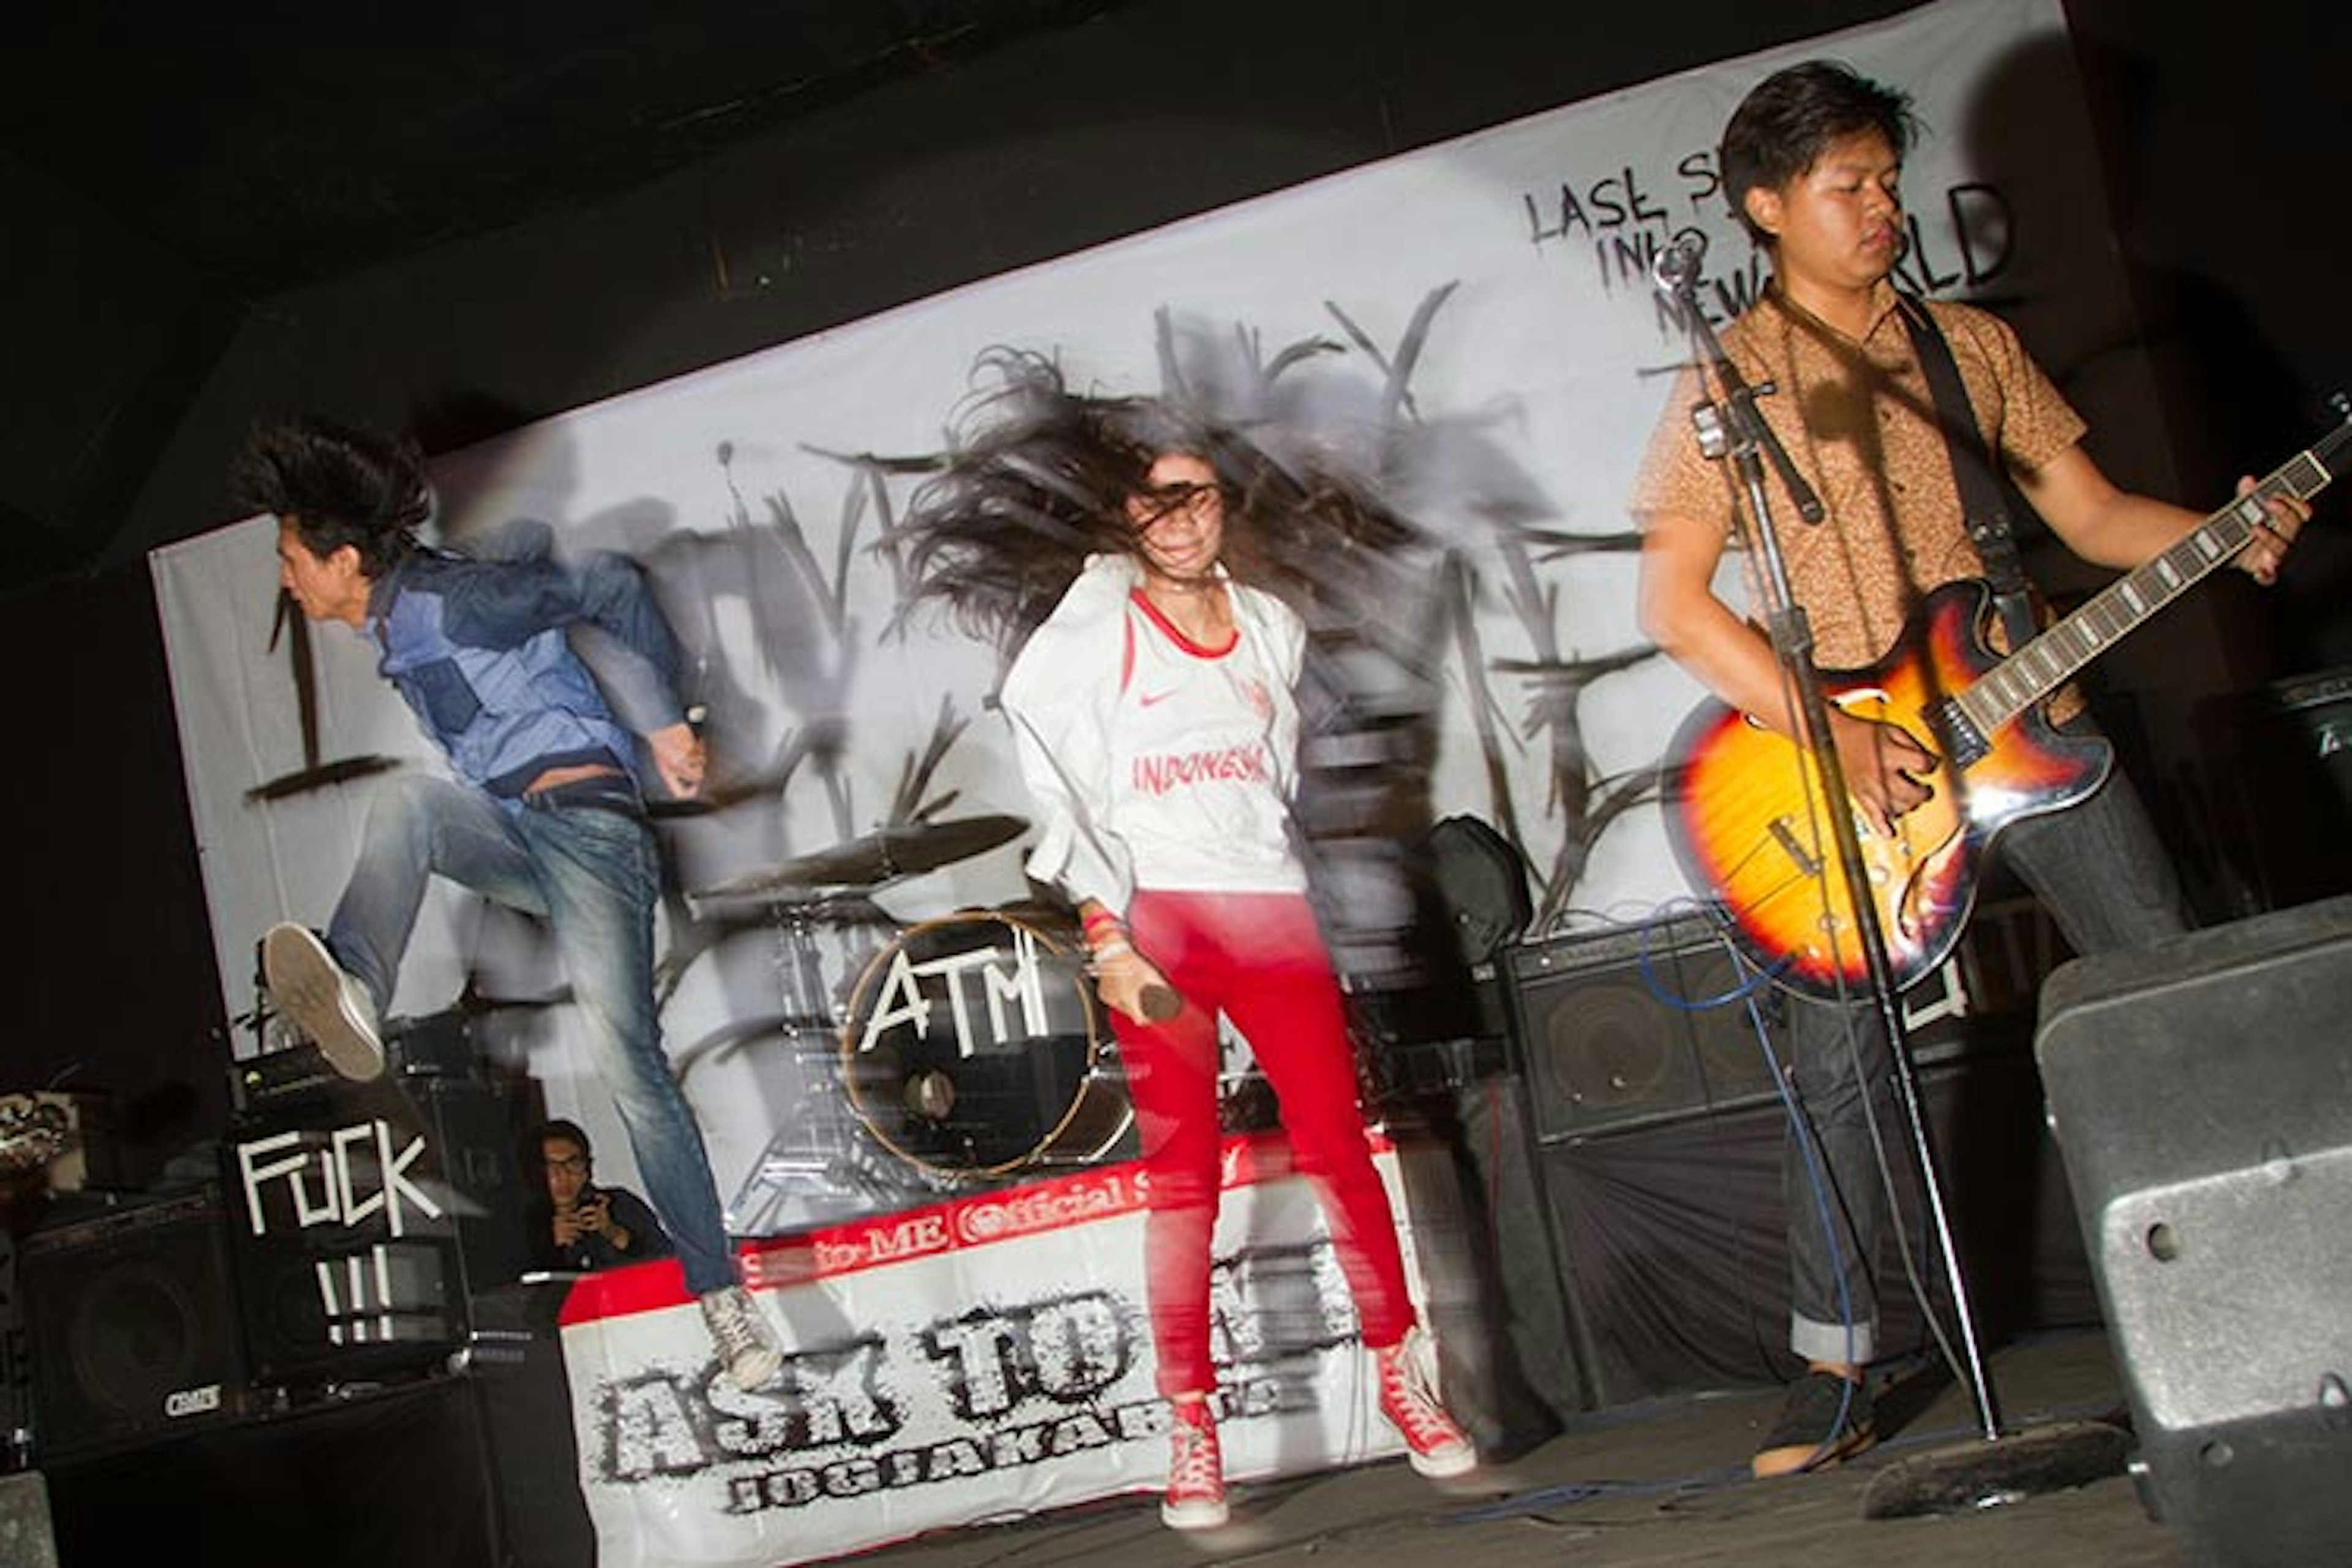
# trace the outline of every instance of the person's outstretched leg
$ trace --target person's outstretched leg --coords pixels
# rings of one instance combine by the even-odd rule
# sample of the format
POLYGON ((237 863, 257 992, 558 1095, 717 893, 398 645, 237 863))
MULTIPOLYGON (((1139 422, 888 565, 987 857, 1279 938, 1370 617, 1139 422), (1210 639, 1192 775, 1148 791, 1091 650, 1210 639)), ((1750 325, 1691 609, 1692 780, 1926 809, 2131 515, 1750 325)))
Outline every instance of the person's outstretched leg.
POLYGON ((1381 1412, 1404 1437, 1413 1468, 1431 1477, 1458 1476, 1476 1467, 1475 1447, 1438 1398, 1433 1345, 1419 1326, 1405 1278, 1392 1209, 1372 1158, 1359 1101, 1359 1082, 1341 997, 1312 908, 1303 897, 1241 894, 1221 899, 1218 929, 1227 941, 1234 969, 1225 991, 1228 1011, 1275 1090, 1298 1169, 1316 1179, 1340 1266, 1354 1298, 1365 1345, 1374 1353, 1381 1412))
POLYGON ((290 922, 271 928, 262 940, 262 966, 272 1000, 319 1047, 326 1060, 347 1078, 372 1079, 383 1070, 384 1052, 379 1023, 395 991, 399 969, 430 878, 441 875, 531 914, 545 912, 538 874, 504 811, 478 793, 430 775, 404 775, 383 780, 374 793, 354 866, 324 936, 290 922))
POLYGON ((517 826, 539 869, 551 924, 597 1073, 614 1101, 649 1200, 676 1244, 688 1291, 697 1297, 728 1375, 740 1387, 756 1387, 775 1376, 782 1360, 774 1337, 740 1283, 700 1131, 662 1050, 653 974, 653 910, 658 893, 658 868, 653 837, 642 823, 619 812, 581 807, 530 808, 520 814, 517 826))

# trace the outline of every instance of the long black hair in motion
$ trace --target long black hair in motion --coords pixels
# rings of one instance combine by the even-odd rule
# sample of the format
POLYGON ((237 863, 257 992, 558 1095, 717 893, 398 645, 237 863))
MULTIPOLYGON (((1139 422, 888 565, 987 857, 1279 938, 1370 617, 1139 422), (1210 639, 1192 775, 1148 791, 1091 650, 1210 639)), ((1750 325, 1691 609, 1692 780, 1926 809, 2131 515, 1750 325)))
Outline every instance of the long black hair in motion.
POLYGON ((1137 552, 1140 546, 1124 508, 1158 456, 1181 451, 1207 460, 1228 492, 1224 563, 1234 577, 1280 595, 1310 617, 1346 604, 1350 558, 1406 545, 1418 531, 1377 501, 1297 459, 1280 460, 1242 428, 1169 399, 1084 395, 1070 390, 1057 363, 1040 353, 1000 348, 982 354, 975 371, 988 384, 969 402, 936 474, 913 494, 905 516, 883 542, 898 552, 908 576, 908 608, 941 604, 960 628, 1009 651, 1048 616, 1092 553, 1137 552))

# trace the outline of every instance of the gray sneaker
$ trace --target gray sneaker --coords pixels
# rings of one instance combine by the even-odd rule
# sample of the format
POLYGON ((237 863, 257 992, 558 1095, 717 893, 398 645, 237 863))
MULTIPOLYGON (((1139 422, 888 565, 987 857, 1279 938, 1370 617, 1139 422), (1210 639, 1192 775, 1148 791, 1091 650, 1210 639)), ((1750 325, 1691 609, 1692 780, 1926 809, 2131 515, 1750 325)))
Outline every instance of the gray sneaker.
POLYGON ((698 1300, 705 1324, 717 1349, 723 1370, 739 1389, 750 1392, 775 1379, 782 1367, 782 1355, 771 1329, 741 1286, 730 1286, 703 1294, 698 1300))
POLYGON ((341 968, 316 933, 297 924, 280 923, 266 932, 262 942, 263 972, 273 1001, 316 1045, 324 1059, 341 1076, 355 1080, 373 1079, 383 1073, 385 1056, 373 1003, 363 985, 341 968))

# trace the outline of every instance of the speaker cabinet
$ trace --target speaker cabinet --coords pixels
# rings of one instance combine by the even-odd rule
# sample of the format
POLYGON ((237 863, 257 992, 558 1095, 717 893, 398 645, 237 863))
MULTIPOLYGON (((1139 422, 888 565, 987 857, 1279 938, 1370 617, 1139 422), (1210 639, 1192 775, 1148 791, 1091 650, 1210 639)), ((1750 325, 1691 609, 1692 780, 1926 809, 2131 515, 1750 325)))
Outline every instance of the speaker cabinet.
POLYGON ((230 1197, 242 1317, 255 1379, 266 1384, 301 1385, 349 1381, 434 1363, 469 1341, 473 1298, 519 1277, 526 1264, 522 1192, 508 1094, 478 1078, 389 1076, 365 1084, 334 1079, 256 1100, 223 1150, 224 1185, 230 1197))
POLYGON ((2352 666, 2305 674, 2248 691, 2206 700, 2195 715, 2200 739, 2211 757, 2206 802, 2211 840, 2220 849, 2218 869, 2242 885, 2226 890, 2245 900, 2240 909, 2277 910, 2346 893, 2352 883, 2352 666))
MULTIPOLYGON (((1524 1148, 1496 1148, 1483 1184, 1496 1192, 1511 1331, 1530 1382, 1559 1415, 1697 1390, 1768 1384, 1790 1372, 1788 1217, 1783 1167, 1788 1121, 1763 1046, 1787 1058, 1782 999, 1759 995, 1754 1016, 1738 993, 1743 971, 1698 916, 1643 926, 1524 946, 1506 955, 1524 1148)), ((1996 1329, 2085 1324, 2099 1318, 2063 1174, 2046 1132, 2029 1040, 2031 1020, 1979 964, 1965 1016, 1942 1000, 1912 1053, 1979 1321, 1996 1329)), ((1875 1267, 1882 1344, 1893 1354, 1928 1343, 1927 1321, 1906 1289, 1902 1244, 1921 1245, 1922 1196, 1892 1110, 1885 1123, 1902 1223, 1888 1226, 1875 1267)), ((1987 939, 2015 934, 2005 919, 1983 922, 1987 939)))
MULTIPOLYGON (((498 1458, 483 1441, 489 1393, 480 1378, 425 1378, 387 1386, 355 1385, 338 1398, 292 1407, 266 1420, 247 1420, 47 1470, 48 1505, 59 1560, 77 1568, 140 1563, 235 1564, 236 1568, 530 1568, 557 1560, 501 1550, 498 1458)), ((596 1561, 593 1541, 584 1552, 562 1561, 576 1565, 596 1561)))
MULTIPOLYGON (((1773 1073, 1747 1007, 1736 1000, 1743 973, 1704 917, 1689 917, 1524 944, 1505 954, 1507 1006, 1522 1064, 1538 1140, 1550 1143, 1670 1121, 1693 1112, 1736 1108, 1773 1098, 1773 1073)), ((1778 1000, 1767 991, 1757 997, 1769 1036, 1779 1047, 1778 1000)))
POLYGON ((2202 1563, 2241 1568, 2340 1560, 2352 1526, 2352 1251, 2344 1243, 2352 1192, 2352 897, 2340 897, 2200 931, 2141 952, 2078 959, 2062 967, 2047 985, 2036 1047, 2053 1121, 2133 1406, 2143 1496, 2152 1514, 2187 1530, 2202 1563))
POLYGON ((33 1373, 37 1447, 45 1462, 150 1438, 164 1430, 202 1425, 241 1413, 248 1397, 227 1249, 227 1218, 216 1194, 200 1193, 29 1236, 22 1245, 20 1273, 33 1373))

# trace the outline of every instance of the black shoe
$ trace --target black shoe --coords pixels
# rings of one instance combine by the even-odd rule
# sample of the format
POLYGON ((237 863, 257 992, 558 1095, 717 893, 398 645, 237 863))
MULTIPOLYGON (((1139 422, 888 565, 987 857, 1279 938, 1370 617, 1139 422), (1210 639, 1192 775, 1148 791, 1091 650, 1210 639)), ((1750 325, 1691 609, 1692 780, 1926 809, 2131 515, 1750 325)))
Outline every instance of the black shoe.
POLYGON ((1801 1473, 1834 1464, 1861 1452, 1874 1441, 1873 1405, 1866 1382, 1851 1382, 1833 1373, 1815 1370, 1790 1386, 1779 1419, 1754 1456, 1751 1471, 1759 1479, 1801 1473))

